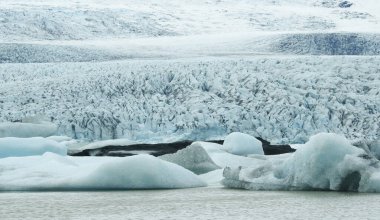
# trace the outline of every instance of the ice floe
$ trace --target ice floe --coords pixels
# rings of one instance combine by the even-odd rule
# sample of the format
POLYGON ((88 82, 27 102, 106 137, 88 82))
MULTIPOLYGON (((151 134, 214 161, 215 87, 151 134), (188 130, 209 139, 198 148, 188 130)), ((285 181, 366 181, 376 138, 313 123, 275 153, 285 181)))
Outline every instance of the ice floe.
POLYGON ((51 153, 46 153, 41 156, 34 156, 18 158, 8 158, 0 159, 0 190, 93 190, 124 189, 160 189, 183 188, 206 186, 206 183, 193 173, 177 165, 149 155, 141 155, 123 158, 107 157, 76 157, 62 156, 51 153))

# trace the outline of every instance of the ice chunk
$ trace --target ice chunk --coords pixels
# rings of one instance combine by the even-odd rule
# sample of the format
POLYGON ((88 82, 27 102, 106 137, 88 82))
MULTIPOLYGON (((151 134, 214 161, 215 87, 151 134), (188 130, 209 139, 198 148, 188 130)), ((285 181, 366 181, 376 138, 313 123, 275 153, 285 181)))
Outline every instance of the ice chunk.
POLYGON ((9 157, 19 157, 35 155, 41 155, 47 152, 51 152, 62 155, 67 155, 67 150, 66 146, 55 141, 44 138, 39 137, 29 138, 20 138, 8 137, 6 138, 0 138, 0 158, 9 157))
POLYGON ((201 180, 198 176, 180 166, 149 155, 140 155, 122 158, 112 157, 78 157, 62 156, 50 153, 40 156, 36 156, 17 158, 6 158, 0 159, 0 190, 67 190, 90 189, 155 189, 160 188, 164 189, 196 187, 206 186, 206 183, 201 180))
POLYGON ((350 144, 350 142, 342 136, 336 134, 322 133, 312 137, 304 146, 299 147, 295 153, 288 157, 277 157, 277 159, 264 160, 261 164, 247 168, 241 167, 236 167, 226 168, 223 174, 225 178, 222 183, 226 186, 236 188, 243 188, 257 190, 330 190, 343 191, 380 192, 379 170, 378 160, 365 153, 365 151, 350 144))
POLYGON ((0 138, 3 137, 18 137, 22 138, 33 137, 46 137, 54 135, 57 131, 57 127, 55 124, 48 122, 33 123, 9 122, 3 122, 5 123, 0 123, 0 138))
POLYGON ((245 156, 251 154, 259 154, 264 155, 264 154, 261 141, 260 141, 254 137, 250 136, 250 135, 238 132, 233 132, 226 137, 223 144, 223 149, 224 149, 228 152, 236 155, 240 155, 245 156))
POLYGON ((194 145, 200 146, 205 149, 208 154, 210 157, 218 166, 223 168, 229 166, 235 167, 239 166, 248 167, 255 165, 257 162, 257 160, 250 158, 242 156, 235 155, 222 150, 222 145, 214 143, 206 142, 195 142, 191 144, 194 145))
POLYGON ((83 184, 86 185, 93 186, 96 188, 117 188, 140 189, 165 188, 181 188, 201 186, 205 186, 205 184, 195 175, 191 172, 175 164, 167 162, 149 155, 140 155, 124 159, 125 160, 114 161, 104 164, 87 177, 83 184))
POLYGON ((210 157, 205 150, 205 149, 198 145, 190 145, 184 149, 180 150, 175 153, 171 154, 167 154, 159 157, 162 159, 176 164, 177 164, 193 172, 196 174, 203 174, 218 169, 220 169, 220 167, 216 165, 210 157))
POLYGON ((296 153, 284 163, 284 167, 291 178, 290 184, 296 186, 300 186, 303 188, 339 190, 339 185, 344 177, 357 170, 361 170, 365 162, 360 158, 356 156, 366 153, 363 150, 352 146, 350 142, 342 136, 336 135, 335 134, 321 133, 310 138, 309 142, 303 147, 298 149, 296 153))

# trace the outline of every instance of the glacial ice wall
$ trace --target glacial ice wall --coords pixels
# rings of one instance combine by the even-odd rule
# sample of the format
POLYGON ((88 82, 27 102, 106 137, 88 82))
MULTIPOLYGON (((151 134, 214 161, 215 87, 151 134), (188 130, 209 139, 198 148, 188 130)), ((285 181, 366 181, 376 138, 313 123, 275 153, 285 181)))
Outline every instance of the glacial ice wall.
POLYGON ((9 64, 0 65, 0 93, 1 121, 18 121, 27 116, 36 115, 44 115, 58 125, 58 132, 75 138, 108 139, 125 137, 134 140, 140 140, 168 135, 174 135, 182 139, 204 139, 214 136, 223 136, 234 131, 240 131, 269 140, 275 143, 305 143, 310 135, 321 132, 331 132, 343 134, 350 139, 377 139, 380 134, 379 86, 380 80, 380 57, 327 57, 319 56, 307 57, 274 57, 250 58, 216 58, 157 61, 153 60, 92 63, 9 64))

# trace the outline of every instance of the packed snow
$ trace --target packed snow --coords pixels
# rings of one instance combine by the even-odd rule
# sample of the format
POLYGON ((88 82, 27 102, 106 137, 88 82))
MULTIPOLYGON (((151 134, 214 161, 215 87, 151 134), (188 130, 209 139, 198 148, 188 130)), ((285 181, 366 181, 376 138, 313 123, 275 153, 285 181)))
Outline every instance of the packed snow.
POLYGON ((246 156, 250 154, 257 154, 264 155, 264 151, 263 150, 261 141, 250 135, 238 132, 233 132, 226 137, 223 144, 223 149, 232 154, 244 156, 246 156))
POLYGON ((51 153, 46 153, 41 156, 34 156, 18 158, 6 158, 0 159, 0 190, 84 190, 95 189, 99 190, 120 189, 166 189, 179 188, 200 187, 206 185, 198 176, 180 166, 162 160, 148 155, 141 155, 123 158, 107 157, 75 157, 63 156, 51 153))
POLYGON ((9 157, 22 157, 34 155, 41 155, 47 152, 55 153, 61 155, 67 155, 67 149, 65 145, 52 140, 40 137, 26 138, 20 138, 8 137, 6 138, 0 138, 0 158, 9 157))

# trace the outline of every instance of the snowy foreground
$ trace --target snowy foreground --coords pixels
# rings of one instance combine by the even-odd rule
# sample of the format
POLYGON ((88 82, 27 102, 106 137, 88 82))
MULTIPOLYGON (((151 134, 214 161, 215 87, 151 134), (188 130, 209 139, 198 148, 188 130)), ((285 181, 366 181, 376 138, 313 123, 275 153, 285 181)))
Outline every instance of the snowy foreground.
POLYGON ((74 157, 66 156, 64 149, 65 143, 41 138, 20 139, 16 138, 6 138, 0 139, 0 149, 8 153, 0 155, 0 190, 46 190, 111 189, 160 189, 181 188, 211 186, 216 187, 222 184, 226 187, 256 190, 326 190, 372 192, 380 192, 380 168, 378 160, 373 152, 377 152, 380 147, 378 141, 371 150, 354 147, 345 137, 334 134, 324 133, 313 136, 305 145, 299 145, 296 153, 270 156, 263 155, 262 149, 258 148, 260 144, 252 137, 239 133, 233 133, 226 138, 230 140, 224 145, 202 142, 195 142, 187 148, 170 155, 164 155, 159 158, 148 155, 140 155, 122 158, 108 157, 74 157), (40 141, 40 147, 35 145, 40 141))

